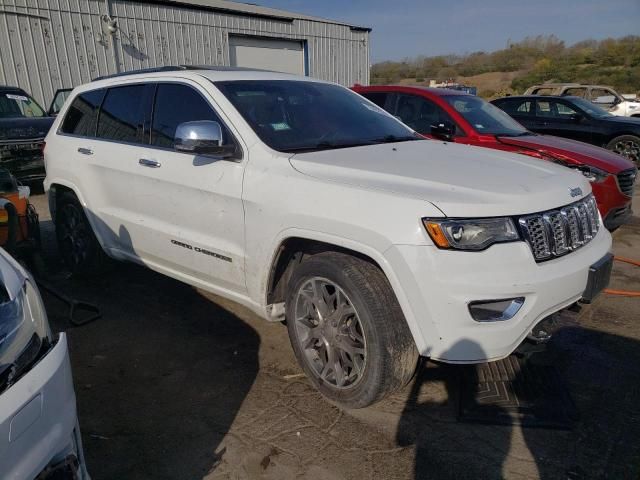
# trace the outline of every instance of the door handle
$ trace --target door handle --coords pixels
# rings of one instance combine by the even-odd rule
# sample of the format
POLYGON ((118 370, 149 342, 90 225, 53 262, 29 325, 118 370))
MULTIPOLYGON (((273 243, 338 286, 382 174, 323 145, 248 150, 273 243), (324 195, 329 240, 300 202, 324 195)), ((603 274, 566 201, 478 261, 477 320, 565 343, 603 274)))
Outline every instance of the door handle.
POLYGON ((80 153, 86 155, 92 155, 93 153, 92 149, 81 147, 77 149, 78 153, 80 153))
POLYGON ((161 166, 160 162, 154 160, 146 159, 141 158, 140 160, 139 158, 139 164, 142 166, 153 168, 157 168, 161 166))

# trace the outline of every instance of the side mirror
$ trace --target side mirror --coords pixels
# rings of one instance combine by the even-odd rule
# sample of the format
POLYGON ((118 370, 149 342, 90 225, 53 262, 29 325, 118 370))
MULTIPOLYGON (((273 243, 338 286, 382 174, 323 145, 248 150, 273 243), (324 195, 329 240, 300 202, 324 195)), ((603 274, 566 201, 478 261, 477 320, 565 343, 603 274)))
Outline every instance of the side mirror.
POLYGON ((174 141, 174 146, 175 150, 186 153, 190 153, 200 155, 211 155, 218 156, 225 158, 231 157, 235 152, 235 144, 225 144, 221 125, 215 121, 193 121, 181 123, 177 126, 174 141))
POLYGON ((450 141, 453 139, 455 132, 455 127, 452 123, 447 121, 443 121, 436 124, 431 124, 431 134, 435 137, 446 141, 450 141))
POLYGON ((570 116, 571 121, 575 123, 579 123, 583 120, 584 116, 582 114, 578 113, 575 113, 571 115, 570 116))

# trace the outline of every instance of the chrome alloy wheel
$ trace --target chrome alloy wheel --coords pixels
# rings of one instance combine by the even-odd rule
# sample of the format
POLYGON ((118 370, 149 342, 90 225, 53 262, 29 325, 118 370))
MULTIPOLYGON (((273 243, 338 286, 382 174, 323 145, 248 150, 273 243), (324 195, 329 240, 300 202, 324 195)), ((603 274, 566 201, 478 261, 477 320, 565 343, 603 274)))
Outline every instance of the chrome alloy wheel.
POLYGON ((295 327, 299 344, 309 366, 318 378, 336 388, 345 389, 355 386, 363 376, 366 365, 366 340, 359 317, 350 300, 342 289, 330 280, 319 277, 313 277, 303 283, 295 295, 295 327))
POLYGON ((630 140, 621 140, 615 143, 613 150, 615 152, 634 162, 636 166, 640 167, 640 142, 636 140, 630 140))

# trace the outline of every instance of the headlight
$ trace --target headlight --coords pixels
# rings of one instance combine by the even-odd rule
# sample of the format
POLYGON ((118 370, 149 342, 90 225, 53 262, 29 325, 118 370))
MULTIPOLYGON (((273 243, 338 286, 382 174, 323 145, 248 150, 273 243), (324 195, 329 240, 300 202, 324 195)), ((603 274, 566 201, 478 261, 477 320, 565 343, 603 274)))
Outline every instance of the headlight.
POLYGON ((509 218, 463 219, 435 219, 423 218, 423 223, 430 237, 439 248, 446 249, 473 250, 483 250, 495 243, 517 241, 521 239, 513 221, 509 218))
POLYGON ((36 361, 47 351, 52 342, 52 337, 45 311, 38 292, 28 279, 18 295, 13 301, 5 297, 0 305, 0 392, 9 387, 31 368, 36 361))

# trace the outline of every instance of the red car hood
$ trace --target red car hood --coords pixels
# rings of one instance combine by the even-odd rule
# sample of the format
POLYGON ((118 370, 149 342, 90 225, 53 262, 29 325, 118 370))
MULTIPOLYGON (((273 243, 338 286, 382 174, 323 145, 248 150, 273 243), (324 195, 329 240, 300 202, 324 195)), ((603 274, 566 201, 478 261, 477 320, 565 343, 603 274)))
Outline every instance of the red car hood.
POLYGON ((543 135, 529 135, 520 137, 510 137, 502 136, 498 137, 498 141, 505 144, 524 148, 533 149, 540 152, 545 151, 551 154, 556 153, 575 161, 575 162, 599 168, 611 174, 616 174, 624 170, 634 168, 634 164, 629 160, 619 155, 600 147, 577 141, 553 136, 543 135))

